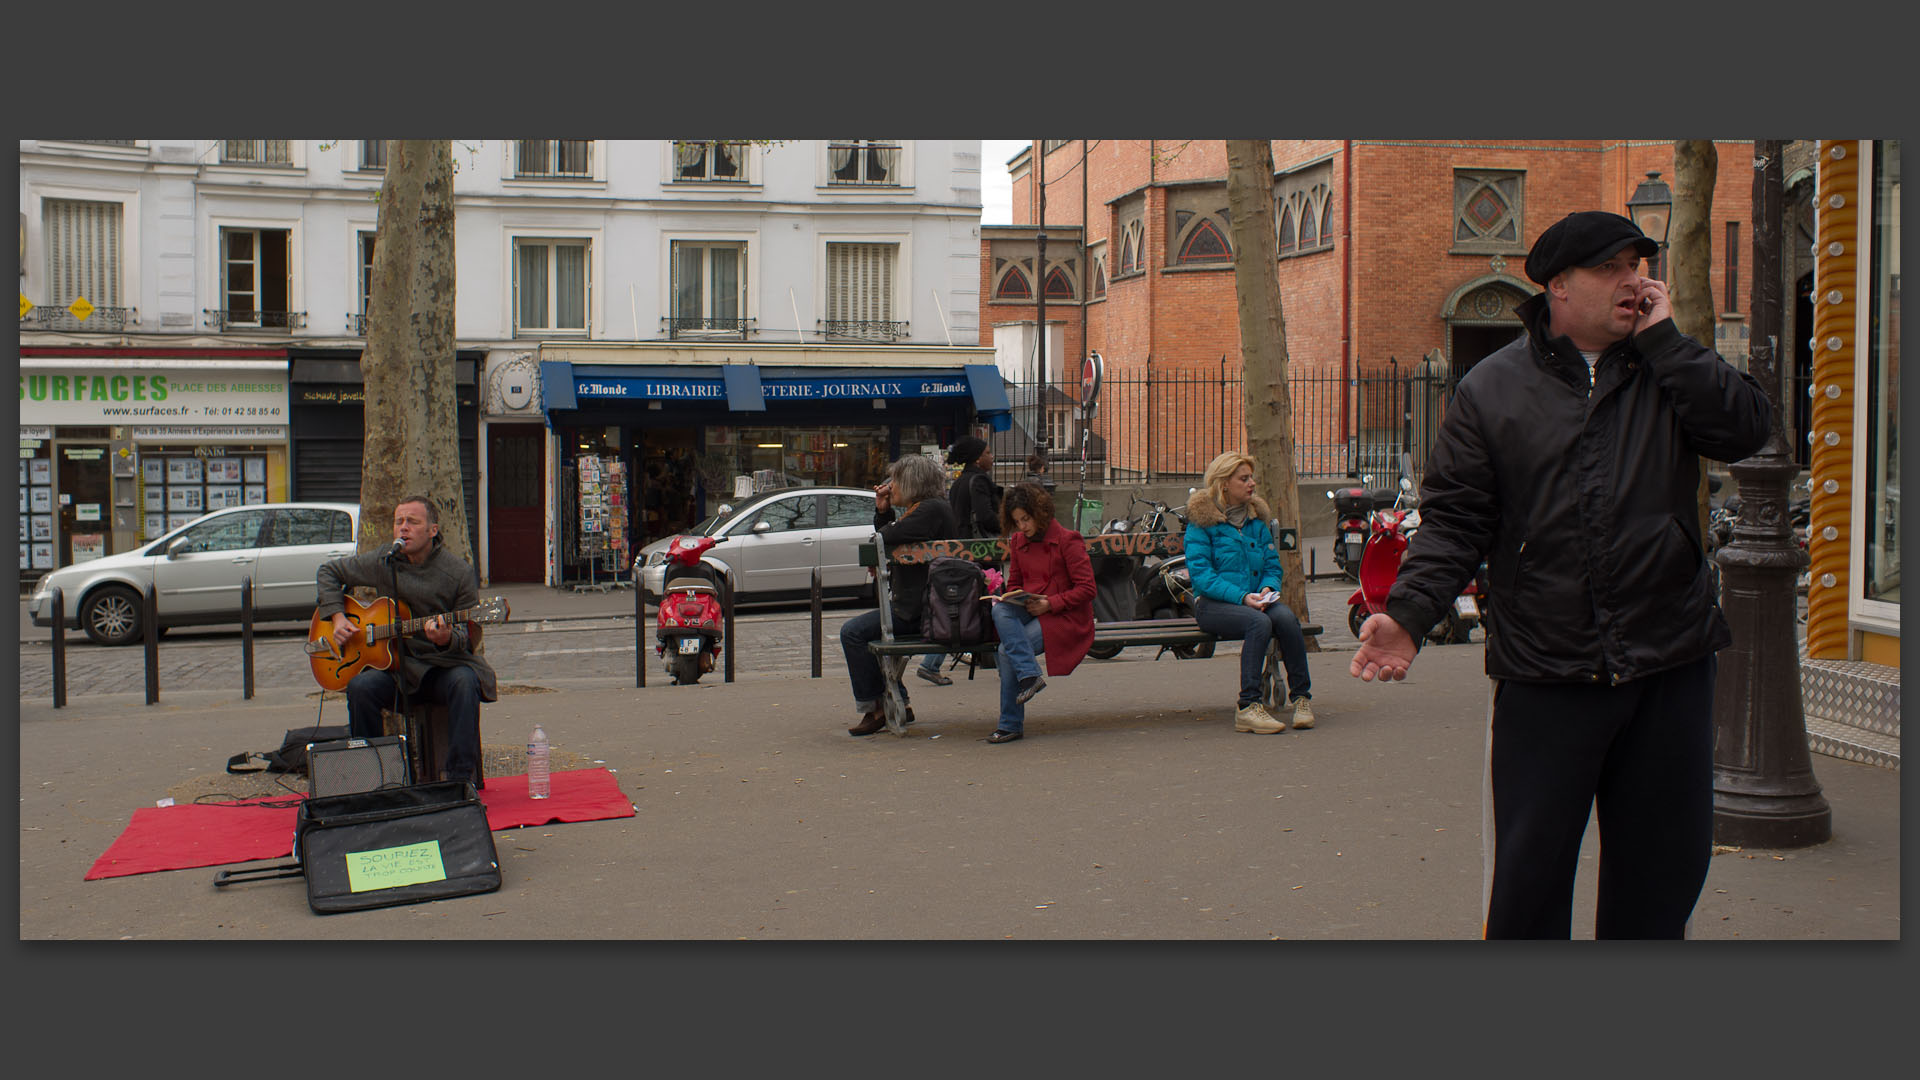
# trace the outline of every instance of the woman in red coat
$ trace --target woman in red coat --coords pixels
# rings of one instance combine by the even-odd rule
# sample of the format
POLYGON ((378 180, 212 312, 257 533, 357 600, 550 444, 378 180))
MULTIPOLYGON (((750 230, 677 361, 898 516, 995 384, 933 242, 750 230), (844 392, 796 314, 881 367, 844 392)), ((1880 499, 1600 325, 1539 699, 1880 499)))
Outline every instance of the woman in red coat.
POLYGON ((1052 497, 1038 484, 1020 483, 1006 492, 1002 505, 1002 527, 1008 536, 1004 597, 993 604, 992 615, 999 640, 997 669, 1000 681, 1001 712, 996 729, 986 741, 996 744, 1022 739, 1025 703, 1046 686, 1046 675, 1068 675, 1085 657, 1093 642, 1093 574, 1082 536, 1055 521, 1052 497), (1035 656, 1045 652, 1047 669, 1043 675, 1035 656))

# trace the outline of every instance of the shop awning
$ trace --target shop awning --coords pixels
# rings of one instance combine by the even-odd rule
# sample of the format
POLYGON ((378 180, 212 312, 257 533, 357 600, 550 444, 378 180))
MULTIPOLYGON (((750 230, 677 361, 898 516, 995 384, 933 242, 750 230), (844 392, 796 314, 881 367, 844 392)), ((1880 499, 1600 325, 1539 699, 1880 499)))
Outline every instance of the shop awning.
POLYGON ((977 411, 999 431, 1010 427, 1010 406, 1000 372, 992 365, 965 365, 951 369, 860 369, 776 368, 744 363, 703 366, 576 365, 565 361, 543 361, 539 367, 544 405, 548 412, 580 409, 583 402, 600 402, 668 400, 717 402, 724 400, 731 411, 766 411, 768 401, 825 401, 970 396, 977 411))

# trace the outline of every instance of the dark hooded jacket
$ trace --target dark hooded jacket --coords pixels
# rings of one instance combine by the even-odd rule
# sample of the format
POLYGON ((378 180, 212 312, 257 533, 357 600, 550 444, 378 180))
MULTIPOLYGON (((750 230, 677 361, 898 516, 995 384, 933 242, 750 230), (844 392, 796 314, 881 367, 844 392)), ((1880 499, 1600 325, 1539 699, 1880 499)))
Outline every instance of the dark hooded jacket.
POLYGON ((950 486, 948 501, 952 507, 961 538, 1003 536, 1000 517, 1002 488, 994 483, 988 470, 970 462, 950 486))
POLYGON ((1541 682, 1622 683, 1699 659, 1731 644, 1731 633, 1716 601, 1702 549, 1696 504, 1700 456, 1731 462, 1756 453, 1768 436, 1771 409, 1759 384, 1664 320, 1603 350, 1591 377, 1579 350, 1564 336, 1550 338, 1544 293, 1519 305, 1529 334, 1484 359, 1461 380, 1440 428, 1421 490, 1421 522, 1388 600, 1387 612, 1419 642, 1440 619, 1483 559, 1488 563, 1491 597, 1486 669, 1493 678, 1541 682))

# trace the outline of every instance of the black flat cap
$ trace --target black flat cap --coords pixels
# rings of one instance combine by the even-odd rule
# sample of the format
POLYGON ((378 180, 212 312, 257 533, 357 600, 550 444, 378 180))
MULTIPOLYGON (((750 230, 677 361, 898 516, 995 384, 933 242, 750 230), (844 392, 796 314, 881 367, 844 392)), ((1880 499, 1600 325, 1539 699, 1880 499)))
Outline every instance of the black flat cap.
POLYGON ((1591 267, 1599 264, 1629 245, 1634 246, 1641 257, 1650 257, 1658 251, 1658 244, 1647 236, 1627 217, 1606 211, 1585 211, 1570 214, 1544 231, 1534 244, 1525 261, 1525 273, 1536 283, 1545 286, 1554 276, 1571 267, 1591 267))

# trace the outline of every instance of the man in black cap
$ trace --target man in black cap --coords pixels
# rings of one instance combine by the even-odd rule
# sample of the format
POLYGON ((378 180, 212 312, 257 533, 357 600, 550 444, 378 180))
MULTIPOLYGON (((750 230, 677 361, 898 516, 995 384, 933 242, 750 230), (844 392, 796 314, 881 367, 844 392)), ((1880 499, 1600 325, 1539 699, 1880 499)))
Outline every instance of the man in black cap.
POLYGON ((1484 359, 1461 380, 1434 444, 1421 492, 1422 527, 1413 538, 1384 612, 1365 621, 1350 672, 1360 679, 1403 680, 1422 640, 1485 559, 1492 587, 1485 669, 1493 680, 1486 777, 1491 807, 1485 937, 1570 937, 1571 900, 1582 835, 1597 803, 1601 843, 1596 937, 1681 938, 1706 876, 1711 850, 1711 725, 1716 653, 1732 641, 1704 561, 1696 507, 1699 456, 1735 461, 1760 449, 1771 423, 1767 398, 1754 380, 1675 328, 1665 283, 1639 274, 1640 261, 1658 248, 1625 216, 1593 211, 1570 214, 1536 239, 1525 272, 1545 290, 1517 306, 1527 335, 1484 359))

